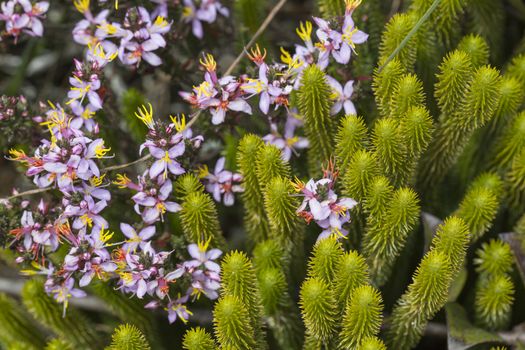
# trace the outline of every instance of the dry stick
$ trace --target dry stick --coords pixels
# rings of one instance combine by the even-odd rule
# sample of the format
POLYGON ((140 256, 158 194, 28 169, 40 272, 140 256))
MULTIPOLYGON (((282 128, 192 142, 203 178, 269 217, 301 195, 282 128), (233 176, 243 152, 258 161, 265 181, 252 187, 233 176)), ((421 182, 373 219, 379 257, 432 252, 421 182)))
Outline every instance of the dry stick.
MULTIPOLYGON (((235 59, 223 75, 230 75, 232 72, 246 54, 248 49, 252 46, 261 34, 263 33, 287 0, 280 0, 270 12, 259 28, 248 43, 243 50, 235 59)), ((129 163, 112 166, 101 169, 101 172, 108 172, 123 169, 133 165, 138 164, 151 158, 150 154, 147 155, 129 163)), ((19 193, 9 197, 0 199, 0 202, 5 201, 9 201, 19 197, 41 193, 51 190, 53 188, 46 188, 42 189, 35 189, 19 193)), ((186 127, 188 128, 193 125, 201 114, 201 110, 194 114, 192 119, 188 123, 186 127)))

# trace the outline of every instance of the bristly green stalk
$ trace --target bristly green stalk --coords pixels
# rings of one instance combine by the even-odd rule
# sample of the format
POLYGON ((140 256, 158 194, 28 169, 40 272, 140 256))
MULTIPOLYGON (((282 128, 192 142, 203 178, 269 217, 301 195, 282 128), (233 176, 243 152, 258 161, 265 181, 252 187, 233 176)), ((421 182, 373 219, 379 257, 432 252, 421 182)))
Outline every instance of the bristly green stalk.
POLYGON ((475 314, 477 322, 484 327, 491 330, 500 330, 509 326, 512 313, 512 305, 514 301, 514 285, 510 277, 504 274, 503 274, 488 277, 479 281, 476 289, 475 310, 475 314))
POLYGON ((334 17, 343 16, 345 12, 345 0, 317 0, 318 6, 323 17, 324 18, 330 18, 334 17))
POLYGON ((379 170, 377 160, 375 154, 366 150, 358 150, 353 156, 348 166, 344 171, 342 180, 343 188, 343 195, 353 198, 359 202, 363 200, 368 187, 372 179, 379 174, 379 170))
POLYGON ((196 176, 190 173, 182 175, 178 177, 174 184, 174 191, 178 198, 184 199, 188 195, 195 192, 204 192, 204 187, 203 185, 196 176))
POLYGON ((509 170, 505 176, 505 183, 506 189, 508 196, 508 200, 511 206, 516 209, 523 209, 525 202, 525 148, 523 148, 520 153, 516 155, 513 159, 511 166, 509 170))
POLYGON ((241 195, 245 210, 244 226, 252 242, 259 242, 268 238, 269 232, 269 225, 264 208, 264 202, 262 190, 258 180, 257 173, 255 165, 259 149, 263 147, 264 143, 258 136, 251 134, 247 134, 240 140, 237 153, 237 162, 239 170, 243 177, 243 183, 244 191, 241 195))
POLYGON ((246 308, 250 321, 251 328, 254 333, 258 349, 266 349, 266 343, 262 320, 262 307, 260 293, 257 282, 256 273, 251 261, 243 252, 234 251, 225 256, 221 265, 221 295, 226 296, 235 296, 246 308))
POLYGON ((432 247, 431 249, 439 251, 449 258, 451 267, 452 276, 456 275, 463 264, 470 239, 469 229, 464 220, 458 217, 451 216, 451 217, 446 218, 442 225, 439 226, 435 235, 432 241, 432 247))
POLYGON ((362 117, 354 115, 346 115, 341 121, 335 139, 335 147, 336 163, 343 175, 348 168, 352 157, 358 149, 359 150, 364 149, 368 142, 367 131, 368 131, 365 123, 362 117))
POLYGON ((404 137, 407 150, 406 156, 409 170, 407 176, 403 184, 407 184, 413 176, 420 158, 423 153, 428 147, 432 139, 434 128, 434 122, 427 109, 423 106, 410 108, 401 120, 399 131, 404 137))
POLYGON ((364 339, 358 347, 357 349, 360 350, 387 350, 386 346, 382 340, 374 336, 372 337, 368 337, 364 339))
POLYGON ((412 107, 417 107, 422 106, 425 100, 425 95, 423 89, 423 84, 415 74, 404 74, 398 81, 394 88, 392 96, 390 116, 401 120, 412 107))
POLYGON ((256 245, 253 251, 253 264, 257 272, 261 271, 268 268, 283 268, 285 263, 285 251, 283 245, 276 240, 269 239, 271 240, 262 241, 256 245))
POLYGON ((342 328, 339 337, 339 349, 358 349, 362 341, 368 337, 377 335, 380 329, 382 321, 382 298, 380 292, 370 285, 364 285, 354 289, 350 301, 346 307, 342 324, 342 328))
MULTIPOLYGON (((431 22, 432 30, 436 31, 442 42, 448 45, 453 38, 456 28, 459 24, 460 15, 462 14, 466 5, 467 0, 441 0, 438 7, 431 17, 431 22)), ((432 4, 433 0, 414 0, 411 4, 410 10, 415 12, 418 16, 422 16, 432 4)))
POLYGON ((308 263, 308 276, 318 278, 322 280, 327 284, 332 284, 339 264, 343 255, 343 250, 342 245, 335 236, 331 236, 317 242, 313 249, 312 257, 308 263))
POLYGON ((491 227, 499 209, 500 203, 498 193, 487 187, 483 183, 479 182, 475 186, 471 186, 467 192, 455 214, 457 216, 464 219, 469 229, 472 242, 476 241, 484 235, 491 227))
POLYGON ((502 193, 504 189, 503 184, 502 178, 498 175, 494 173, 490 172, 486 172, 477 176, 472 182, 469 188, 485 188, 490 190, 494 193, 498 195, 498 198, 502 196, 502 193))
POLYGON ((472 76, 473 69, 470 56, 465 52, 456 50, 446 56, 439 67, 439 71, 437 75, 438 80, 435 86, 435 96, 439 106, 444 116, 450 116, 454 114, 459 107, 472 76))
POLYGON ((477 250, 477 257, 474 261, 478 273, 486 275, 499 275, 509 273, 511 272, 514 261, 513 255, 510 246, 506 243, 498 239, 492 239, 490 242, 482 244, 481 248, 477 250))
POLYGON ((405 146, 403 136, 398 130, 399 121, 393 118, 383 118, 376 122, 372 135, 372 140, 373 150, 379 163, 380 168, 387 177, 391 180, 393 184, 398 185, 406 178, 408 173, 407 164, 405 157, 405 146))
POLYGON ((488 41, 493 59, 498 60, 501 56, 505 35, 504 30, 503 32, 505 17, 505 9, 503 3, 497 1, 487 0, 477 0, 475 1, 470 1, 467 10, 469 14, 471 31, 479 33, 482 36, 488 41))
POLYGON ((284 274, 280 268, 267 268, 260 271, 257 276, 261 297, 262 304, 264 308, 264 315, 273 315, 278 312, 283 300, 287 295, 287 283, 284 274))
POLYGON ((398 301, 392 312, 391 321, 391 325, 387 333, 387 344, 389 348, 399 350, 406 350, 411 349, 419 343, 428 322, 446 303, 448 295, 448 290, 452 280, 452 271, 448 256, 436 250, 431 250, 424 257, 417 269, 413 278, 413 282, 409 285, 407 290, 398 301))
POLYGON ((294 190, 289 179, 278 176, 270 180, 264 192, 264 202, 266 211, 270 225, 270 237, 276 239, 284 244, 298 241, 300 237, 299 227, 300 223, 296 211, 300 204, 297 197, 293 196, 294 190))
POLYGON ((0 344, 6 349, 8 349, 11 343, 20 342, 29 350, 35 350, 42 349, 45 343, 44 338, 39 331, 35 323, 20 305, 15 300, 4 294, 0 294, 0 344))
POLYGON ((112 340, 111 344, 106 350, 150 350, 151 348, 146 339, 139 329, 132 325, 128 324, 124 324, 117 327, 114 332, 112 336, 112 340))
POLYGON ((223 295, 215 305, 214 312, 214 328, 216 337, 222 349, 229 350, 250 350, 257 349, 254 330, 250 321, 250 317, 248 313, 247 308, 240 299, 232 295, 223 295))
POLYGON ((509 119, 515 115, 525 98, 525 92, 520 81, 516 78, 504 75, 502 78, 500 90, 501 96, 497 107, 493 121, 490 124, 491 133, 497 134, 502 128, 506 126, 509 119))
POLYGON ((307 331, 307 335, 312 337, 318 341, 325 344, 329 343, 337 328, 336 309, 336 303, 331 289, 328 283, 317 277, 310 277, 304 281, 301 287, 300 294, 300 306, 302 311, 302 315, 307 331))
POLYGON ((309 173, 313 177, 318 177, 322 172, 322 165, 330 160, 333 152, 332 119, 330 115, 331 101, 331 89, 326 80, 325 73, 316 65, 311 65, 304 70, 301 82, 301 86, 297 94, 297 100, 299 111, 304 118, 305 132, 310 142, 308 154, 309 173))
MULTIPOLYGON (((417 19, 414 14, 408 13, 397 13, 388 22, 383 33, 380 48, 380 52, 379 65, 381 66, 386 62, 388 58, 407 36, 414 27, 417 19)), ((413 71, 414 66, 416 59, 417 35, 414 35, 404 47, 396 56, 399 61, 407 71, 413 71)))
POLYGON ((520 235, 525 235, 525 214, 523 214, 516 224, 513 231, 520 235))
POLYGON ((211 335, 206 332, 206 330, 200 327, 190 329, 186 332, 184 336, 182 345, 184 350, 212 350, 216 349, 216 345, 211 336, 211 335))
POLYGON ((510 77, 517 79, 521 83, 523 88, 525 88, 525 54, 521 54, 513 58, 510 64, 507 68, 505 74, 505 76, 510 77))
POLYGON ((282 159, 282 151, 273 145, 262 145, 258 150, 255 164, 251 164, 252 168, 256 164, 256 175, 259 186, 263 194, 264 194, 266 188, 275 177, 289 178, 291 172, 289 164, 282 159))
POLYGON ((209 194, 200 192, 194 192, 187 195, 181 203, 182 209, 180 213, 181 220, 184 233, 190 242, 205 242, 211 239, 211 245, 217 247, 221 247, 225 245, 224 237, 223 237, 218 218, 217 210, 215 204, 209 194))
POLYGON ((45 293, 43 283, 37 280, 29 280, 24 285, 22 292, 22 296, 23 304, 33 316, 41 323, 58 335, 75 346, 82 349, 99 349, 101 338, 99 334, 95 333, 94 326, 89 323, 85 317, 72 308, 68 308, 67 313, 63 314, 62 307, 54 300, 45 293))
POLYGON ((380 286, 384 284, 390 276, 393 265, 404 246, 409 233, 414 229, 419 217, 420 208, 417 194, 411 188, 400 188, 394 192, 389 204, 386 212, 379 218, 374 218, 367 227, 363 242, 363 248, 369 264, 371 277, 375 284, 380 286))
POLYGON ((74 350, 73 346, 67 342, 59 338, 55 338, 47 343, 44 349, 45 350, 74 350))
POLYGON ((456 161, 471 137, 473 132, 486 124, 493 116, 499 100, 501 78, 497 70, 488 66, 484 66, 476 70, 463 99, 456 113, 441 119, 436 131, 434 139, 426 153, 420 168, 419 180, 424 187, 441 181, 445 174, 456 161))
POLYGON ((501 136, 496 140, 493 148, 491 151, 491 164, 493 169, 504 170, 509 168, 513 159, 525 146, 525 111, 520 113, 504 128, 501 136))
POLYGON ((393 195, 394 188, 391 184, 389 179, 383 176, 376 176, 371 181, 367 189, 365 200, 363 202, 364 211, 368 214, 367 221, 369 225, 370 225, 381 220, 381 219, 387 211, 393 195))
POLYGON ((343 311, 350 299, 355 288, 356 288, 367 283, 369 278, 368 271, 368 267, 364 258, 356 251, 350 251, 344 253, 339 262, 335 273, 334 282, 334 294, 340 310, 343 311))
POLYGON ((377 68, 375 72, 372 84, 373 89, 377 106, 382 116, 386 117, 391 115, 391 99, 395 88, 401 78, 406 71, 401 64, 399 60, 393 58, 380 72, 377 68))
POLYGON ((473 67, 476 68, 485 65, 489 63, 489 53, 490 55, 489 47, 486 41, 481 36, 474 34, 470 34, 463 37, 463 38, 458 45, 457 49, 466 52, 470 56, 473 67))

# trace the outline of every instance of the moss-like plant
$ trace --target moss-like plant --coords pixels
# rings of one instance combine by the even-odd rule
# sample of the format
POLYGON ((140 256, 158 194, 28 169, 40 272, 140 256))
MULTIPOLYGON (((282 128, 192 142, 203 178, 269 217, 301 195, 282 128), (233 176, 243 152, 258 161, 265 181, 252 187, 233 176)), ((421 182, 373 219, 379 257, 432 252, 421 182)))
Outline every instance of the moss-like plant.
POLYGON ((28 349, 42 349, 45 343, 44 338, 38 330, 35 323, 20 305, 15 300, 4 294, 0 294, 0 343, 4 348, 8 349, 11 343, 20 342, 28 349))
POLYGON ((402 135, 398 131, 398 121, 393 118, 385 118, 378 121, 375 126, 372 135, 373 150, 379 163, 380 168, 391 180, 395 184, 401 183, 403 178, 405 178, 408 170, 407 168, 407 164, 404 157, 405 153, 403 139, 402 135))
POLYGON ((474 34, 464 36, 458 45, 457 49, 465 52, 470 56, 471 62, 475 68, 488 64, 489 58, 489 47, 487 43, 481 36, 474 34))
POLYGON ((112 336, 112 340, 111 344, 106 350, 150 350, 151 348, 147 341, 145 337, 139 329, 132 325, 128 324, 124 324, 117 327, 114 332, 112 336))
POLYGON ((419 78, 414 74, 404 74, 398 81, 394 88, 391 103, 391 116, 395 118, 402 119, 412 107, 418 107, 422 105, 425 99, 425 95, 423 91, 423 85, 419 78))
POLYGON ((204 186, 194 174, 188 173, 189 174, 184 174, 177 178, 174 184, 174 190, 178 197, 179 198, 185 198, 189 194, 196 192, 204 192, 204 186))
MULTIPOLYGON (((380 46, 380 54, 379 63, 381 66, 405 38, 410 31, 415 25, 417 19, 415 15, 411 13, 398 13, 393 16, 387 24, 383 34, 380 46)), ((416 60, 417 44, 417 36, 413 36, 400 52, 396 56, 399 61, 406 70, 412 71, 416 60)))
POLYGON ((469 189, 461 203, 459 208, 456 212, 455 215, 464 219, 470 229, 472 241, 476 241, 486 233, 490 229, 498 211, 500 202, 497 192, 485 186, 482 182, 478 182, 469 189))
POLYGON ((222 349, 251 350, 257 348, 256 345, 255 335, 247 309, 241 300, 235 296, 231 295, 223 295, 215 305, 214 314, 214 326, 216 338, 222 349))
POLYGON ((343 310, 349 301, 355 288, 365 284, 368 282, 368 267, 364 258, 356 251, 344 252, 339 262, 335 273, 334 284, 334 295, 341 310, 343 310))
MULTIPOLYGON (((260 189, 264 192, 270 181, 277 177, 290 178, 290 167, 288 163, 283 160, 281 151, 275 145, 265 145, 260 146, 257 152, 256 163, 256 174, 260 189)), ((251 164, 252 168, 255 164, 251 164)))
POLYGON ((283 268, 285 260, 285 251, 283 245, 276 240, 271 239, 258 243, 255 247, 253 253, 253 263, 256 270, 258 272, 268 268, 283 268))
POLYGON ((476 291, 475 308, 476 319, 479 324, 491 330, 499 330, 508 326, 512 312, 512 306, 514 299, 514 285, 510 277, 504 274, 489 276, 487 279, 480 281, 476 291))
POLYGON ((448 289, 452 279, 452 269, 448 257, 441 252, 433 250, 426 254, 417 269, 414 276, 413 281, 409 286, 407 290, 398 301, 392 312, 391 321, 391 326, 387 333, 387 344, 389 348, 401 350, 410 349, 414 347, 420 340, 427 323, 441 308, 446 303, 448 294, 448 289))
POLYGON ((251 326, 257 341, 258 348, 265 348, 265 337, 263 329, 262 316, 262 307, 260 293, 257 282, 255 270, 249 258, 243 252, 234 251, 225 256, 221 265, 221 295, 226 296, 234 296, 243 304, 249 317, 251 326))
POLYGON ((504 129, 501 136, 495 143, 495 145, 492 151, 491 164, 493 169, 499 169, 501 170, 509 168, 514 157, 520 153, 523 148, 525 148, 525 112, 522 112, 514 117, 513 121, 508 124, 504 129))
POLYGON ((494 239, 487 243, 483 243, 481 247, 477 252, 477 258, 473 261, 477 266, 476 271, 482 274, 497 275, 508 273, 511 271, 513 262, 513 257, 510 246, 506 243, 500 240, 494 239))
POLYGON ((45 350, 72 350, 74 349, 72 345, 65 341, 59 338, 55 338, 47 343, 44 349, 45 350))
POLYGON ((449 258, 450 262, 452 275, 455 275, 461 267, 463 263, 470 238, 470 233, 467 224, 461 218, 452 216, 445 219, 444 223, 438 227, 436 234, 432 242, 432 249, 439 251, 449 258))
POLYGON ((335 147, 336 163, 343 174, 348 168, 353 155, 358 150, 364 149, 367 144, 367 128, 363 118, 355 115, 346 115, 341 121, 335 139, 335 147))
POLYGON ((333 282, 340 260, 343 255, 343 251, 341 243, 333 236, 318 241, 314 247, 312 256, 308 264, 308 276, 319 278, 327 284, 331 284, 333 282))
POLYGON ((411 188, 400 188, 394 192, 390 202, 385 213, 379 218, 372 220, 368 226, 363 241, 363 249, 370 267, 371 278, 379 285, 383 285, 390 275, 392 266, 405 244, 408 235, 414 228, 417 222, 419 215, 419 200, 416 193, 411 188))
POLYGON ((235 17, 242 25, 242 29, 240 34, 248 34, 252 35, 256 32, 259 27, 262 20, 261 15, 264 11, 263 7, 265 3, 264 1, 252 0, 234 0, 234 13, 235 17))
POLYGON ((357 348, 359 350, 387 350, 386 346, 382 340, 374 336, 373 337, 369 337, 365 338, 357 348))
POLYGON ((270 225, 270 236, 284 243, 295 241, 297 242, 299 234, 299 220, 296 211, 299 205, 296 197, 292 196, 294 190, 289 179, 278 176, 271 179, 264 192, 264 203, 270 225))
POLYGON ((345 9, 345 1, 343 0, 317 0, 318 2, 318 6, 320 10, 323 17, 328 18, 340 16, 344 15, 345 9))
POLYGON ((304 70, 301 82, 301 86, 297 94, 297 101, 300 113, 304 118, 306 136, 307 136, 310 142, 308 156, 309 171, 311 176, 316 177, 322 173, 322 165, 331 159, 333 152, 333 140, 331 136, 332 126, 332 120, 330 116, 331 100, 330 101, 331 89, 326 80, 324 72, 316 65, 311 65, 304 70))
POLYGON ((372 84, 373 89, 377 106, 382 116, 386 117, 391 115, 390 103, 394 90, 402 76, 406 71, 399 60, 394 59, 384 66, 382 70, 375 70, 374 77, 372 84))
POLYGON ((346 307, 341 330, 339 337, 339 347, 342 349, 358 349, 363 340, 371 336, 375 336, 379 332, 382 321, 382 301, 381 294, 374 287, 367 285, 355 288, 352 294, 350 301, 346 307))
POLYGON ((379 174, 379 169, 377 163, 377 159, 374 153, 364 150, 360 150, 355 153, 348 166, 344 171, 344 175, 342 179, 343 187, 343 195, 353 198, 358 201, 362 201, 363 200, 368 187, 372 179, 379 174))
POLYGON ((525 87, 525 55, 521 54, 513 58, 506 71, 506 76, 515 78, 520 81, 521 85, 525 87))
POLYGON ((367 219, 370 227, 375 223, 381 224, 380 221, 386 212, 394 192, 394 188, 391 184, 389 179, 383 176, 375 176, 368 187, 365 199, 363 203, 364 209, 368 215, 367 219))
POLYGON ((183 341, 183 346, 182 344, 184 350, 212 350, 216 349, 216 345, 211 336, 211 335, 206 332, 206 330, 200 327, 196 327, 198 328, 193 328, 187 331, 184 336, 183 341))
POLYGON ((211 239, 212 246, 222 246, 225 244, 221 229, 219 224, 217 210, 215 205, 209 194, 201 192, 192 192, 186 196, 181 204, 182 208, 180 213, 183 230, 187 238, 191 242, 205 242, 211 239))
POLYGON ((336 303, 333 295, 328 283, 322 279, 317 277, 310 277, 302 284, 300 292, 300 304, 302 312, 302 316, 305 324, 308 336, 312 337, 319 342, 327 345, 331 340, 336 328, 336 303))
POLYGON ((525 202, 525 148, 523 148, 520 153, 515 156, 512 161, 511 166, 507 173, 506 173, 504 181, 507 188, 508 198, 511 205, 515 208, 522 209, 525 202))
POLYGON ((246 229, 252 242, 259 242, 268 238, 269 232, 269 224, 264 210, 263 195, 260 183, 259 184, 256 168, 255 166, 259 149, 264 145, 263 141, 257 136, 252 134, 247 134, 240 140, 237 155, 237 162, 239 170, 243 177, 244 192, 242 194, 242 198, 245 209, 245 218, 244 220, 246 229))
POLYGON ((65 314, 59 305, 49 296, 45 293, 43 283, 37 280, 30 280, 25 283, 22 292, 22 299, 24 305, 37 320, 58 335, 75 346, 84 349, 98 349, 100 345, 101 337, 95 333, 94 328, 83 315, 79 314, 75 309, 69 308, 65 314))

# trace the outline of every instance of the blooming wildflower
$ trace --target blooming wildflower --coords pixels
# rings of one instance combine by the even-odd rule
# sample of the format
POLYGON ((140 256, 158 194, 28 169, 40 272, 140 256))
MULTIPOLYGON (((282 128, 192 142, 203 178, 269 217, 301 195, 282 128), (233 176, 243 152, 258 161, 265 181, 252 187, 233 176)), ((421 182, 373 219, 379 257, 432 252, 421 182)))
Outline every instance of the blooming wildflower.
POLYGON ((344 108, 345 114, 348 115, 356 115, 356 110, 354 105, 351 100, 352 95, 354 90, 353 86, 354 82, 353 80, 348 81, 343 87, 339 82, 330 76, 326 76, 327 81, 331 87, 333 92, 331 97, 335 101, 331 109, 331 114, 333 115, 337 114, 340 110, 344 108))
POLYGON ((63 303, 63 316, 64 318, 69 302, 70 298, 74 297, 77 298, 85 297, 87 294, 80 289, 74 287, 75 280, 71 277, 67 277, 61 283, 54 284, 52 280, 48 279, 45 286, 48 293, 53 295, 53 298, 59 303, 63 303))
POLYGON ((139 246, 142 249, 149 239, 154 236, 155 232, 155 226, 148 226, 143 228, 139 233, 130 225, 125 223, 121 223, 120 228, 123 234, 128 238, 125 243, 121 248, 128 251, 136 251, 139 246))
POLYGON ((276 124, 272 124, 272 133, 265 136, 263 140, 267 143, 274 145, 278 148, 282 150, 282 154, 283 160, 288 161, 291 159, 292 153, 297 154, 297 149, 304 149, 308 147, 309 143, 307 138, 295 136, 295 130, 297 126, 297 120, 292 116, 288 116, 285 126, 284 130, 284 134, 282 136, 278 133, 276 124))
POLYGON ((338 174, 333 169, 333 165, 330 163, 328 168, 324 172, 323 178, 316 181, 312 179, 305 184, 298 180, 293 184, 296 190, 304 196, 303 202, 297 210, 298 215, 306 219, 307 222, 314 221, 325 230, 319 235, 318 240, 333 234, 342 237, 347 235, 348 231, 342 229, 342 225, 350 220, 349 210, 358 204, 354 199, 344 197, 340 199, 334 190, 335 183, 338 174))
POLYGON ((221 202, 221 197, 223 196, 224 203, 226 206, 230 206, 234 204, 234 193, 243 191, 243 188, 238 184, 243 180, 241 175, 224 169, 225 161, 225 157, 222 157, 217 160, 213 174, 209 173, 206 167, 201 175, 206 182, 206 190, 213 195, 214 199, 218 202, 221 202))
POLYGON ((194 314, 186 308, 184 304, 188 301, 188 296, 184 296, 180 298, 169 302, 165 310, 168 311, 168 319, 170 324, 175 322, 178 318, 185 323, 188 321, 190 315, 194 314))
POLYGON ((159 217, 163 220, 163 214, 167 211, 172 212, 176 212, 180 210, 181 206, 174 202, 166 200, 172 191, 172 182, 168 180, 163 183, 158 189, 155 187, 145 190, 139 192, 132 197, 136 204, 135 209, 137 213, 142 215, 144 222, 148 224, 158 221, 159 217), (140 208, 142 205, 144 208, 141 213, 140 208))
POLYGON ((49 7, 49 2, 45 1, 34 2, 29 0, 11 0, 6 2, 2 2, 1 5, 0 20, 6 21, 6 31, 7 35, 13 36, 16 42, 21 33, 25 33, 30 36, 36 36, 41 37, 43 34, 43 25, 41 21, 49 7))

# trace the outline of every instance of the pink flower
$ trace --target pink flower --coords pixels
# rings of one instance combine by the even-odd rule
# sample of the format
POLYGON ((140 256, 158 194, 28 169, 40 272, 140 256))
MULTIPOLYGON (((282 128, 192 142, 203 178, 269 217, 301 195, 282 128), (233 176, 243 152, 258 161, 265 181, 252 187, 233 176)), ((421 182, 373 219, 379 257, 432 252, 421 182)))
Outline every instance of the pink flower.
POLYGON ((218 202, 221 202, 221 197, 223 196, 225 206, 230 206, 234 204, 234 193, 243 191, 243 188, 239 184, 242 180, 242 175, 226 170, 224 170, 225 158, 222 157, 217 160, 213 174, 208 173, 204 178, 207 182, 206 187, 207 191, 213 194, 214 199, 218 202))
POLYGON ((343 107, 346 115, 356 115, 357 113, 354 105, 351 100, 352 95, 354 90, 353 88, 354 80, 347 81, 343 88, 339 82, 330 76, 326 76, 327 81, 332 88, 333 94, 334 103, 331 109, 331 114, 334 115, 338 113, 343 107))

